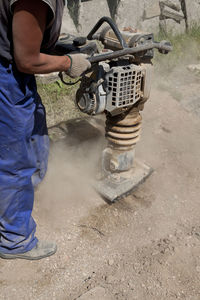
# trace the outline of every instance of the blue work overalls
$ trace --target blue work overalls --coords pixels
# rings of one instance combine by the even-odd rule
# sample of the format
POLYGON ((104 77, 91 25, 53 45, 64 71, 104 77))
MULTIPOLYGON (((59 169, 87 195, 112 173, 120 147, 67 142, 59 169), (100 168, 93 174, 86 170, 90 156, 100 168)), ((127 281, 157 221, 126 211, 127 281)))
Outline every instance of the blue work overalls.
POLYGON ((26 252, 32 249, 37 243, 37 239, 35 236, 36 225, 31 215, 33 206, 34 196, 34 186, 38 184, 43 178, 46 172, 49 147, 49 142, 47 132, 45 111, 37 91, 35 79, 33 75, 29 75, 18 72, 15 66, 11 63, 5 62, 0 59, 0 252, 13 254, 26 252))

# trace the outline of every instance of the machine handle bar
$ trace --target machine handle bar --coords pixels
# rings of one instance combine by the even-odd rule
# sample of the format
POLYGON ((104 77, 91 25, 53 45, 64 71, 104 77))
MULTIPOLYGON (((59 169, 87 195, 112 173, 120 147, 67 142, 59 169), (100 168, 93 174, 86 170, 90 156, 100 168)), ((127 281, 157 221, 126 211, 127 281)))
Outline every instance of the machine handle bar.
POLYGON ((127 48, 120 50, 112 52, 101 54, 94 56, 88 58, 88 59, 90 62, 91 63, 96 63, 108 60, 110 60, 118 58, 122 56, 129 55, 133 55, 137 53, 153 49, 157 49, 162 53, 166 54, 171 51, 173 50, 173 49, 172 45, 169 42, 163 41, 159 42, 152 42, 146 45, 139 46, 132 48, 127 48))

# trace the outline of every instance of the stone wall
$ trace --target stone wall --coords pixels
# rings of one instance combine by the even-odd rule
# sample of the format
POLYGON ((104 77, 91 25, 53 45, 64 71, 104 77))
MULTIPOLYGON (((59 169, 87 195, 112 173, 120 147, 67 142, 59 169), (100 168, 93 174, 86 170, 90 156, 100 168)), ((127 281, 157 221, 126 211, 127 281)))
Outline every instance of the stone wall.
POLYGON ((62 32, 67 32, 75 34, 80 34, 84 35, 88 33, 97 21, 97 20, 103 16, 111 16, 121 28, 128 26, 146 31, 150 31, 156 33, 160 30, 174 34, 182 33, 188 28, 192 27, 195 24, 200 24, 200 0, 68 0, 66 6, 64 14, 62 32))

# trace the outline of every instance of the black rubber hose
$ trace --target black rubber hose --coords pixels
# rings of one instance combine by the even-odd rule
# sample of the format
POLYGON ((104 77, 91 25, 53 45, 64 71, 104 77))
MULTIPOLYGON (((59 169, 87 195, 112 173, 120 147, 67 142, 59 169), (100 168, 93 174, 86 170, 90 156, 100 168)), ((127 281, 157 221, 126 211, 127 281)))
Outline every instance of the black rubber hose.
POLYGON ((117 26, 113 21, 111 18, 107 17, 102 17, 93 28, 90 32, 87 37, 88 40, 93 40, 93 36, 102 25, 104 22, 108 23, 113 30, 121 45, 123 49, 126 48, 128 48, 128 46, 126 42, 122 36, 117 26))

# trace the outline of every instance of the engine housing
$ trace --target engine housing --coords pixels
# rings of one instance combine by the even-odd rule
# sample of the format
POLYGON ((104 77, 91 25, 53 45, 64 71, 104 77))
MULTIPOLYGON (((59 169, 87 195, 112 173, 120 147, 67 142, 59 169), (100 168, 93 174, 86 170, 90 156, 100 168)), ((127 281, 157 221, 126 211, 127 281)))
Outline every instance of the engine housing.
POLYGON ((81 111, 91 115, 99 114, 104 112, 108 112, 112 115, 117 115, 127 110, 139 101, 145 101, 149 98, 151 82, 152 64, 142 64, 138 65, 134 64, 127 64, 110 67, 108 64, 102 63, 95 71, 88 76, 85 76, 77 93, 76 102, 78 107, 81 111))

